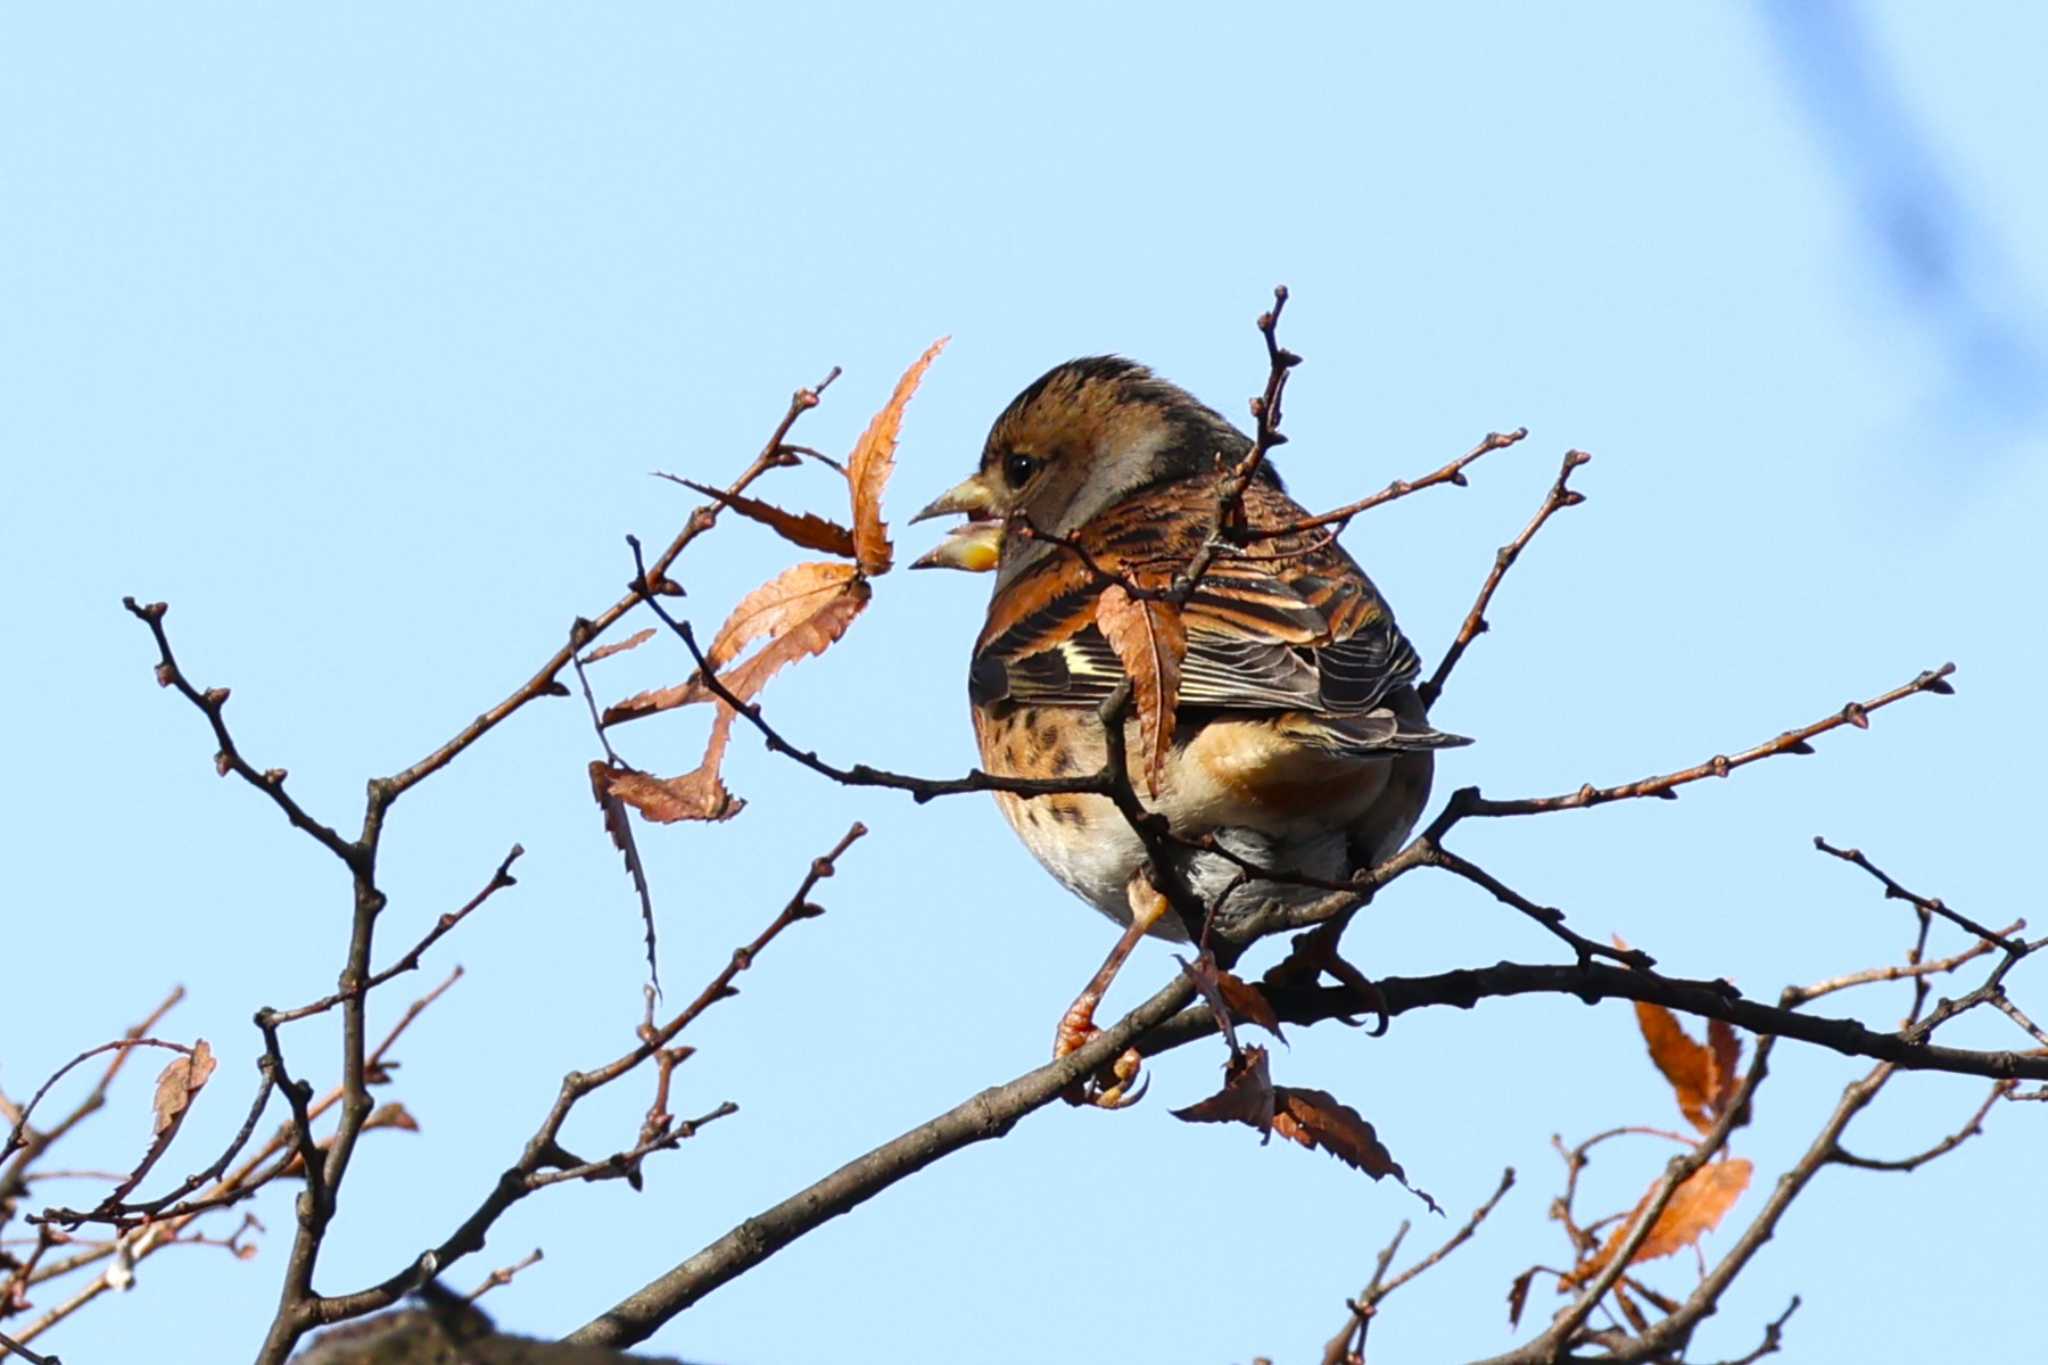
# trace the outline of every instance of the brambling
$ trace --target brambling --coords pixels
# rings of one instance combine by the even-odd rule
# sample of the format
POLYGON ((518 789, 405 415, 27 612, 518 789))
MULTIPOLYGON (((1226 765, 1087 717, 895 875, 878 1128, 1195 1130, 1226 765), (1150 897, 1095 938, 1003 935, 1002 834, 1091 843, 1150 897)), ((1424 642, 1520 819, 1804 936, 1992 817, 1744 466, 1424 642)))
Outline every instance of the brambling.
MULTIPOLYGON (((1139 799, 1185 841, 1210 839, 1245 862, 1177 844, 1172 870, 1209 910, 1209 936, 1234 949, 1255 933, 1266 910, 1323 896, 1326 889, 1245 875, 1244 865, 1327 881, 1342 880, 1396 851, 1421 813, 1431 785, 1434 750, 1468 742, 1430 727, 1413 685, 1420 662, 1373 583, 1324 530, 1298 527, 1308 517, 1266 462, 1243 491, 1244 533, 1227 539, 1180 609, 1186 638, 1172 740, 1153 782, 1134 784, 1139 799)), ((953 513, 970 518, 917 566, 995 571, 994 595, 969 668, 972 715, 983 767, 992 774, 1031 778, 1079 777, 1099 771, 1107 758, 1100 706, 1123 680, 1123 663, 1097 624, 1097 598, 1120 577, 1182 573, 1217 527, 1218 486, 1253 448, 1249 438, 1191 395, 1125 358, 1089 357, 1058 366, 1023 391, 995 421, 974 474, 923 509, 918 519, 953 513)), ((1141 935, 1185 941, 1190 931, 1146 877, 1147 847, 1109 798, 1091 793, 1028 797, 999 792, 997 803, 1024 844, 1065 887, 1127 927, 1116 949, 1060 1023, 1054 1053, 1062 1056, 1093 1034, 1092 1009, 1141 935)), ((1135 720, 1126 707, 1127 753, 1140 753, 1135 720)))

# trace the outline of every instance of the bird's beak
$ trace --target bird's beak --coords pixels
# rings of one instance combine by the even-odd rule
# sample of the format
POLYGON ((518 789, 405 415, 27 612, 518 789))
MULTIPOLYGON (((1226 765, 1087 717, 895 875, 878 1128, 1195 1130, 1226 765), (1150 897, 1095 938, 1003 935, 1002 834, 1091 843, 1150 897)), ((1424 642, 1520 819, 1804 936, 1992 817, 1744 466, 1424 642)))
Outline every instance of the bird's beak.
POLYGON ((974 519, 983 519, 992 515, 994 497, 978 472, 946 492, 932 502, 910 520, 916 522, 947 514, 964 514, 974 519))
POLYGON ((908 566, 913 569, 946 568, 978 573, 993 570, 999 561, 1003 534, 1003 523, 992 519, 966 522, 953 529, 944 541, 908 566))

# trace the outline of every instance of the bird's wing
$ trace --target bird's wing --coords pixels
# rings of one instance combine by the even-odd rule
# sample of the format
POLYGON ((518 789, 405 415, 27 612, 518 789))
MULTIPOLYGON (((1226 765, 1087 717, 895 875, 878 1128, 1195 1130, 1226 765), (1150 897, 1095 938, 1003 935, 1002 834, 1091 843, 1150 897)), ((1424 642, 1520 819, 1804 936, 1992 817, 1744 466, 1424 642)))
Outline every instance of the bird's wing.
MULTIPOLYGON (((1227 712, 1297 713, 1320 722, 1335 749, 1436 748, 1455 739, 1395 716, 1382 702, 1417 676, 1420 661, 1371 582, 1343 550, 1328 541, 1296 536, 1253 542, 1246 550, 1218 555, 1181 611, 1188 640, 1178 696, 1180 708, 1227 712)), ((976 700, 1076 706, 1098 706, 1123 678, 1122 663, 1094 620, 1105 571, 1164 582, 1191 551, 1176 545, 1172 525, 1155 510, 1152 516, 1120 519, 1095 536, 1087 563, 1073 550, 1056 548, 1019 575, 999 597, 976 655, 971 677, 976 700)))

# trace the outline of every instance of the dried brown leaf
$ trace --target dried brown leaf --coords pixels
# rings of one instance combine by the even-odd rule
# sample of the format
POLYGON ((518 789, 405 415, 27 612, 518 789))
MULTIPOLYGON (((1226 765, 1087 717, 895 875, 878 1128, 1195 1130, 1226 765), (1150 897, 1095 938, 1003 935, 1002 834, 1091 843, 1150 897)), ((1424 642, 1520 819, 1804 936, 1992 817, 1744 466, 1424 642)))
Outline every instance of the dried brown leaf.
POLYGON ((1133 597, 1121 584, 1110 584, 1097 598, 1095 622, 1120 659, 1130 683, 1139 727, 1139 746, 1148 793, 1157 796, 1160 776, 1172 742, 1182 663, 1187 649, 1186 631, 1178 610, 1167 602, 1133 597))
POLYGON ((1231 1012, 1247 1022, 1255 1024, 1284 1041, 1279 1018, 1264 994, 1258 987, 1245 982, 1230 972, 1217 972, 1218 992, 1231 1012))
POLYGON ((1528 1296, 1534 1276, 1539 1273, 1540 1267, 1532 1267, 1520 1274, 1512 1282, 1507 1296, 1509 1313, 1510 1327, 1516 1327, 1525 1308, 1528 1296))
POLYGON ((207 1040, 199 1039, 189 1054, 181 1054, 172 1060, 159 1075, 153 1101, 153 1132, 158 1135, 166 1134, 178 1126, 193 1101, 215 1070, 217 1063, 207 1040))
POLYGON ((1269 1136, 1274 1124, 1276 1091, 1271 1082, 1267 1051, 1253 1045, 1234 1055, 1227 1064, 1223 1088, 1214 1095, 1185 1108, 1172 1111, 1174 1116, 1188 1122, 1243 1122, 1269 1136))
POLYGON ((624 639, 601 646, 582 656, 582 663, 586 665, 638 647, 654 636, 655 628, 649 626, 624 639))
POLYGON ((807 657, 819 655, 838 640, 871 599, 872 590, 864 578, 854 577, 835 594, 823 598, 812 613, 793 623, 738 665, 720 675, 721 682, 743 702, 752 700, 783 667, 807 657))
POLYGON ((746 803, 732 794, 722 781, 720 767, 735 714, 729 707, 720 706, 701 765, 693 771, 671 778, 660 778, 633 768, 611 768, 602 763, 592 763, 593 777, 602 770, 608 794, 658 824, 685 821, 721 821, 739 813, 746 803))
POLYGON ((902 375, 887 405, 876 414, 850 454, 846 467, 853 503, 853 537, 861 570, 872 576, 887 572, 893 562, 893 548, 880 512, 881 496, 893 469, 895 450, 903 412, 928 367, 951 338, 941 337, 902 375))
MULTIPOLYGON (((1748 1159, 1730 1158, 1705 1165, 1679 1186, 1629 1263, 1636 1264, 1667 1256, 1689 1246, 1713 1229, 1747 1188, 1754 1168, 1748 1159)), ((1651 1195, 1647 1192, 1627 1219, 1618 1224, 1598 1250, 1560 1279, 1561 1291, 1588 1284, 1604 1270, 1637 1224, 1651 1195)))
POLYGON ((402 1103, 394 1101, 380 1106, 373 1110, 364 1123, 364 1129, 390 1128, 410 1132, 420 1132, 419 1124, 402 1103))
POLYGON ((1218 1018, 1223 1032, 1233 1050, 1238 1047, 1232 1022, 1237 1019, 1258 1025, 1285 1042, 1277 1015, 1262 992, 1229 972, 1219 969, 1211 956, 1203 954, 1192 963, 1176 958, 1218 1018))
POLYGON ((840 524, 812 513, 793 513, 763 501, 683 479, 677 479, 683 485, 712 498, 734 511, 771 528, 784 538, 801 547, 851 558, 855 553, 855 533, 840 524))
POLYGON ((1390 1175, 1420 1198, 1434 1211, 1441 1212, 1432 1196, 1408 1183, 1404 1170, 1378 1138, 1374 1126, 1356 1111, 1323 1090, 1275 1087, 1274 1131, 1307 1147, 1323 1149, 1376 1180, 1390 1175))
POLYGON ((643 862, 639 855, 625 807, 611 791, 610 780, 613 770, 603 760, 592 760, 588 766, 594 796, 603 814, 605 829, 622 854, 640 900, 645 921, 650 925, 654 922, 651 896, 643 862))
MULTIPOLYGON (((751 643, 764 638, 773 643, 792 630, 822 618, 828 625, 836 612, 846 611, 841 600, 856 593, 862 606, 869 596, 865 584, 854 587, 859 572, 854 565, 825 562, 806 562, 795 565, 748 593, 735 607, 705 653, 711 668, 721 671, 751 643)), ((681 685, 643 692, 608 708, 601 719, 606 726, 681 706, 715 699, 700 677, 694 676, 681 685)), ((732 674, 721 676, 727 687, 744 699, 750 696, 732 674)), ((838 624, 833 640, 859 608, 855 605, 838 624)), ((828 640, 810 652, 816 652, 832 642, 828 640)))
POLYGON ((1722 1020, 1709 1020, 1707 1028, 1708 1044, 1712 1059, 1714 1084, 1708 1098, 1708 1107, 1717 1117, 1726 1111, 1740 1080, 1741 1041, 1733 1026, 1722 1020))
POLYGON ((1686 1033, 1671 1011, 1660 1005, 1636 1001, 1635 1009, 1640 1029, 1654 1063, 1673 1088, 1679 1107, 1688 1121, 1703 1132, 1713 1125, 1708 1103, 1715 1090, 1713 1057, 1709 1050, 1686 1033))

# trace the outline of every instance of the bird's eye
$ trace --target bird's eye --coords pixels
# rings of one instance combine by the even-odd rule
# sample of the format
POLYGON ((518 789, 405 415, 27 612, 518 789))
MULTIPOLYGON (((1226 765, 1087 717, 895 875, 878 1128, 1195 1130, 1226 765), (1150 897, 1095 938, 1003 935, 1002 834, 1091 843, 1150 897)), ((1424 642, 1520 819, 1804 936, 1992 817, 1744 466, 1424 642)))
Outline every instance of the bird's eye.
POLYGON ((1012 489, 1018 489, 1028 482, 1040 464, 1034 457, 1025 454, 1013 452, 1006 456, 1003 465, 1004 478, 1012 489))

